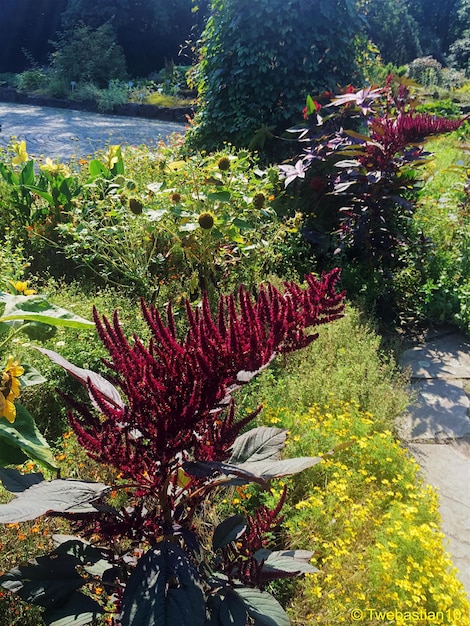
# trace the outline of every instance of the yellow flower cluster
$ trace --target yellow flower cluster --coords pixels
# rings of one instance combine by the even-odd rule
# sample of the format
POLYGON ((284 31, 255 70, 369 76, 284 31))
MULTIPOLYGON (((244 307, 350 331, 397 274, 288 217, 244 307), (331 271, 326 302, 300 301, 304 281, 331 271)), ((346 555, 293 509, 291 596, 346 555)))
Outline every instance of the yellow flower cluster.
POLYGON ((285 417, 282 413, 282 424, 278 423, 279 411, 272 415, 268 410, 267 421, 286 426, 299 441, 291 443, 290 455, 306 454, 321 455, 337 447, 338 451, 308 472, 308 479, 296 476, 290 491, 298 500, 287 513, 287 527, 293 547, 315 550, 314 563, 321 573, 307 576, 291 606, 291 614, 295 623, 333 625, 362 621, 368 624, 412 624, 416 626, 439 624, 470 626, 470 605, 449 556, 446 552, 440 526, 437 495, 431 487, 424 485, 415 462, 399 444, 391 431, 380 430, 370 413, 361 412, 355 403, 342 403, 327 407, 313 407, 306 415, 285 417))
POLYGON ((23 295, 27 296, 32 295, 37 293, 35 289, 28 288, 28 281, 8 281, 14 291, 15 295, 23 295))
POLYGON ((19 362, 14 360, 11 355, 1 375, 2 376, 0 384, 0 416, 6 418, 11 424, 16 420, 16 408, 14 403, 20 394, 20 380, 17 378, 24 374, 24 368, 19 365, 19 362))

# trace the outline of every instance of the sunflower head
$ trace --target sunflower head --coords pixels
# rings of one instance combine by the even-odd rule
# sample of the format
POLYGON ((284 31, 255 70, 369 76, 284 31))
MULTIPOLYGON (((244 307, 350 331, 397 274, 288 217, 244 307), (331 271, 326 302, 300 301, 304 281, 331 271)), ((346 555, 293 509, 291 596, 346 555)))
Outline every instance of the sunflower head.
POLYGON ((230 169, 230 159, 226 156, 222 156, 218 161, 218 166, 219 170, 224 171, 226 171, 230 169))
POLYGON ((138 215, 142 214, 143 210, 143 204, 138 199, 134 198, 130 198, 129 201, 129 207, 132 213, 136 215, 138 215))
POLYGON ((213 214, 208 212, 205 212, 200 214, 198 218, 198 222, 200 227, 206 230, 210 230, 214 225, 214 218, 213 214))
POLYGON ((11 423, 15 422, 16 414, 16 408, 14 403, 20 394, 20 384, 19 377, 24 374, 24 368, 19 365, 19 362, 14 360, 12 356, 9 356, 7 364, 1 374, 0 387, 0 416, 5 418, 11 423))
POLYGON ((265 195, 262 193, 257 193, 253 198, 253 203, 254 207, 258 209, 262 209, 265 203, 265 195))

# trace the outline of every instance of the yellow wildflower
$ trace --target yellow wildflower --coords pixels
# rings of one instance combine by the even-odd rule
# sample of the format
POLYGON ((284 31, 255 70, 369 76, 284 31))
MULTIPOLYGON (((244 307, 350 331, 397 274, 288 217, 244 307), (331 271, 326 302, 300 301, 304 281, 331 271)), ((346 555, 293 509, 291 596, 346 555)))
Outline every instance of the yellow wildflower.
POLYGON ((64 164, 59 162, 54 162, 51 158, 47 157, 45 164, 40 165, 41 170, 49 173, 54 176, 61 175, 64 177, 70 177, 70 171, 68 167, 64 164))
POLYGON ((23 295, 27 296, 32 295, 38 293, 33 289, 29 289, 27 286, 27 281, 7 281, 11 284, 15 291, 17 295, 23 295))
POLYGON ((12 160, 12 165, 20 165, 27 162, 29 160, 29 156, 26 149, 26 141, 22 140, 22 141, 14 143, 12 147, 16 155, 12 160))
POLYGON ((116 165, 119 160, 120 156, 120 145, 110 145, 106 154, 105 159, 106 166, 110 171, 116 165))
POLYGON ((14 403, 15 399, 19 397, 20 383, 18 377, 24 374, 24 368, 20 366, 18 361, 14 361, 12 356, 10 355, 6 366, 2 373, 2 378, 0 384, 0 416, 4 417, 11 423, 15 422, 16 414, 16 408, 14 403))

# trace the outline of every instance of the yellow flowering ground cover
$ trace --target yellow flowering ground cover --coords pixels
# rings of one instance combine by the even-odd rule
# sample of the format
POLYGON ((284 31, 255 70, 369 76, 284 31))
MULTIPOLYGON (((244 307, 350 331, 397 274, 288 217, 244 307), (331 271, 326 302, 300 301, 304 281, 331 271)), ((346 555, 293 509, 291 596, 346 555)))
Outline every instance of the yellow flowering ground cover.
MULTIPOLYGON (((290 433, 291 456, 307 455, 324 455, 337 446, 345 445, 319 465, 289 480, 289 494, 286 524, 292 547, 315 550, 314 564, 321 572, 310 575, 299 584, 290 608, 293 624, 306 625, 365 624, 369 625, 396 624, 423 626, 431 624, 470 626, 469 602, 446 550, 446 541, 440 529, 437 493, 423 482, 416 463, 391 432, 378 424, 370 413, 360 411, 356 403, 344 402, 321 407, 316 405, 299 416, 283 409, 267 410, 265 420, 269 424, 287 427, 290 433)), ((283 483, 273 489, 270 498, 277 500, 283 483)))

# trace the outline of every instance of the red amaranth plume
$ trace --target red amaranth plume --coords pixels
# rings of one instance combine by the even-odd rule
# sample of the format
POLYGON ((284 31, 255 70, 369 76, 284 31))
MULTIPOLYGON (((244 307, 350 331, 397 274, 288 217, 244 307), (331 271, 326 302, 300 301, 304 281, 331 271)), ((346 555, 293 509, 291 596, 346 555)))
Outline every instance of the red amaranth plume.
POLYGON ((396 154, 402 151, 410 144, 423 141, 427 137, 431 135, 451 132, 459 128, 467 118, 462 118, 457 120, 440 117, 424 113, 423 114, 412 112, 400 112, 397 117, 386 116, 372 119, 369 125, 371 138, 375 143, 366 145, 366 155, 359 160, 369 169, 376 169, 384 171, 394 167, 393 159, 396 154))
POLYGON ((167 309, 166 322, 155 308, 142 302, 142 312, 152 334, 148 347, 135 335, 131 343, 124 335, 116 313, 111 321, 94 311, 94 318, 100 338, 109 352, 110 359, 104 362, 113 371, 112 382, 119 387, 125 400, 124 407, 112 406, 89 380, 88 387, 101 414, 99 418, 81 403, 72 402, 75 413, 70 416, 70 422, 80 442, 95 459, 114 466, 125 476, 152 487, 159 487, 184 459, 224 460, 230 455, 228 451, 242 428, 257 412, 242 421, 235 422, 233 405, 228 407, 233 390, 248 381, 276 355, 305 347, 316 338, 316 334, 306 334, 305 330, 340 317, 344 308, 343 295, 336 293, 335 287, 339 278, 339 270, 334 270, 317 280, 311 275, 307 277, 307 286, 304 290, 294 283, 286 283, 284 294, 271 285, 261 286, 257 298, 253 299, 245 288, 240 288, 236 297, 220 297, 216 318, 211 314, 208 298, 204 296, 201 308, 192 309, 188 302, 186 311, 188 328, 185 338, 178 338, 171 307, 167 309))

